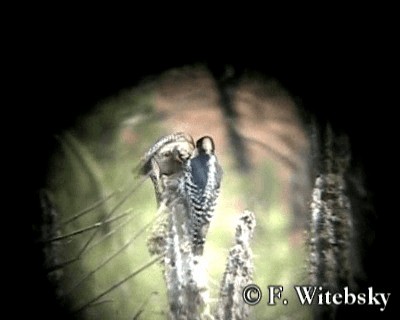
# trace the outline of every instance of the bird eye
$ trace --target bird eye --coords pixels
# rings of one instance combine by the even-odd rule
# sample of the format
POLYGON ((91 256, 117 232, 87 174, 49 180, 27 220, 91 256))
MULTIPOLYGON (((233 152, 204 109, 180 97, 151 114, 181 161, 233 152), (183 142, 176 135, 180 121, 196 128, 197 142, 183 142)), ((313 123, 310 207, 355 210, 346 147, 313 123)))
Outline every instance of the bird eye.
POLYGON ((171 157, 171 151, 167 151, 162 153, 162 157, 167 158, 167 157, 171 157))

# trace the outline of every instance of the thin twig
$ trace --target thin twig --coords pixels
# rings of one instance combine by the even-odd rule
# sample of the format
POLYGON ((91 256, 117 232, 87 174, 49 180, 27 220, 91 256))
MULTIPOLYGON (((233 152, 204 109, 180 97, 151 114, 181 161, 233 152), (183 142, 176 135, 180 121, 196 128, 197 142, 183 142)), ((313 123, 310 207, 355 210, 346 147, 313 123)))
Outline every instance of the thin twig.
POLYGON ((163 258, 163 256, 159 256, 151 260, 147 263, 141 267, 136 270, 128 276, 123 279, 106 290, 89 301, 71 313, 75 314, 81 312, 89 306, 91 305, 100 299, 126 282, 132 278, 148 268, 163 258))
POLYGON ((150 294, 147 298, 141 305, 136 313, 133 318, 133 320, 138 320, 140 316, 145 310, 144 308, 146 307, 150 300, 153 295, 158 295, 158 292, 156 291, 154 291, 150 293, 150 294))
POLYGON ((44 241, 47 242, 53 242, 62 240, 78 235, 96 228, 102 227, 104 225, 111 223, 128 215, 132 213, 132 209, 128 209, 123 213, 113 218, 107 220, 103 222, 98 222, 93 224, 89 226, 75 231, 68 234, 58 236, 51 239, 44 241))
POLYGON ((106 196, 105 198, 101 199, 94 203, 90 206, 82 210, 76 214, 72 217, 62 222, 61 221, 60 227, 63 227, 73 221, 74 221, 79 218, 92 211, 100 206, 106 201, 113 197, 117 194, 123 191, 119 190, 117 190, 106 196))
POLYGON ((126 225, 134 219, 136 219, 136 216, 134 215, 128 219, 114 228, 109 232, 103 236, 97 241, 95 242, 87 248, 85 253, 86 253, 96 246, 98 245, 110 237, 117 232, 126 225))
MULTIPOLYGON (((102 222, 103 222, 110 218, 123 203, 135 192, 136 192, 139 187, 144 183, 148 176, 149 175, 146 175, 122 198, 114 207, 110 212, 103 217, 102 222)), ((78 259, 79 259, 86 250, 97 234, 100 229, 95 229, 95 230, 88 240, 77 255, 78 259)))
MULTIPOLYGON (((86 251, 96 235, 97 235, 98 230, 101 230, 99 228, 95 229, 95 230, 92 235, 85 244, 77 255, 77 256, 71 259, 51 267, 46 270, 49 273, 56 270, 60 269, 79 260, 81 257, 86 251)), ((144 182, 147 179, 148 175, 147 175, 142 178, 142 179, 138 184, 134 186, 134 188, 121 199, 119 203, 117 203, 113 209, 105 216, 101 222, 102 223, 112 216, 112 214, 133 194, 144 182)))
POLYGON ((69 295, 85 281, 91 276, 101 269, 103 267, 128 247, 154 222, 157 217, 154 217, 152 220, 143 227, 134 235, 119 249, 114 253, 106 259, 94 269, 87 274, 70 289, 65 295, 69 295))
POLYGON ((112 303, 115 301, 112 299, 107 299, 109 300, 105 300, 99 301, 94 303, 87 307, 96 307, 103 304, 108 303, 112 303))
POLYGON ((78 260, 79 260, 79 257, 75 257, 75 258, 68 260, 58 264, 52 266, 46 269, 46 272, 49 273, 63 268, 73 263, 78 260))
MULTIPOLYGON (((67 132, 60 136, 56 136, 56 138, 66 150, 76 157, 84 171, 86 172, 96 194, 102 198, 106 198, 106 191, 102 183, 102 176, 103 176, 101 168, 98 165, 95 159, 90 152, 73 134, 67 132)), ((109 210, 106 202, 102 202, 101 212, 105 215, 109 210)))

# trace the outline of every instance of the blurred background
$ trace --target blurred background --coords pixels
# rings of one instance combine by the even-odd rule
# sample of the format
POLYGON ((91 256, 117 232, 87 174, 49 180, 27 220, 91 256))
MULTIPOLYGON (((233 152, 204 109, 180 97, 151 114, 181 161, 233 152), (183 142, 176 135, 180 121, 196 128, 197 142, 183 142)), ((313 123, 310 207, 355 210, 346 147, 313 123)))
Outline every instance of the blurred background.
MULTIPOLYGON (((307 200, 302 194, 310 186, 306 178, 308 142, 299 115, 312 115, 321 126, 329 122, 335 131, 346 132, 352 148, 351 172, 359 172, 363 179, 362 188, 352 183, 364 195, 351 205, 357 209, 357 250, 365 274, 359 280, 362 289, 372 285, 377 292, 395 292, 396 264, 393 260, 397 241, 396 207, 397 189, 391 186, 397 181, 398 159, 395 155, 398 121, 392 110, 398 100, 395 72, 397 59, 393 32, 395 19, 386 18, 378 25, 375 18, 387 16, 375 6, 370 13, 340 9, 331 18, 321 13, 310 20, 298 13, 289 17, 284 10, 271 13, 261 10, 263 17, 255 18, 256 9, 248 13, 249 19, 209 11, 196 17, 192 12, 174 17, 169 14, 152 19, 154 10, 127 10, 127 17, 111 12, 101 15, 65 7, 55 14, 33 14, 29 10, 29 28, 21 28, 21 37, 12 35, 13 59, 4 59, 12 74, 7 82, 18 80, 17 90, 11 102, 15 117, 5 117, 14 127, 7 128, 6 141, 10 135, 13 148, 3 154, 18 164, 11 173, 21 174, 15 189, 18 207, 6 215, 28 224, 27 232, 6 224, 4 228, 12 234, 11 252, 20 259, 7 261, 16 273, 9 298, 19 306, 13 310, 18 314, 26 310, 30 317, 55 319, 70 318, 70 312, 85 307, 79 314, 82 318, 131 319, 141 311, 144 319, 161 318, 166 306, 160 267, 155 264, 118 286, 125 279, 149 260, 146 246, 146 224, 155 214, 155 200, 149 180, 129 196, 137 182, 132 171, 143 152, 160 136, 176 131, 178 123, 196 138, 208 124, 198 121, 188 130, 188 123, 205 108, 216 115, 210 120, 219 124, 207 133, 217 138, 217 154, 226 173, 216 214, 209 233, 206 253, 219 263, 208 260, 213 298, 219 284, 228 248, 232 242, 232 226, 240 210, 247 207, 255 212, 258 224, 253 244, 255 259, 254 282, 263 287, 276 281, 302 283, 306 279, 302 212, 307 200), (113 210, 126 197, 126 201, 116 209, 108 223, 99 229, 95 224, 113 210), (30 237, 14 246, 21 233, 30 237), (268 26, 266 22, 273 15, 279 19, 268 26), (108 17, 117 17, 117 28, 110 22, 108 17), (136 19, 139 12, 147 21, 136 19), (292 28, 282 28, 291 20, 292 28), (95 230, 97 234, 85 249, 95 230), (14 148, 22 153, 14 157, 14 148), (249 73, 245 70, 256 70, 259 74, 249 73), (234 110, 228 104, 235 100, 234 110), (20 189, 28 193, 20 197, 20 189), (190 110, 196 105, 202 109, 190 110)), ((289 297, 290 305, 266 308, 264 299, 253 310, 253 317, 259 318, 309 316, 306 308, 297 308, 296 301, 289 297)), ((395 309, 390 302, 385 312, 363 306, 346 310, 348 318, 365 316, 391 319, 395 309)))
POLYGON ((132 192, 138 181, 133 170, 146 150, 161 136, 180 131, 191 134, 195 140, 205 135, 213 136, 216 146, 216 153, 224 171, 221 193, 207 238, 205 253, 212 305, 216 303, 229 249, 233 243, 238 214, 247 208, 256 214, 257 225, 252 245, 254 256, 254 281, 265 293, 264 300, 252 308, 250 319, 310 319, 310 309, 299 304, 292 288, 294 284, 307 284, 306 236, 307 210, 311 185, 309 179, 309 143, 299 110, 290 94, 276 79, 263 76, 257 73, 243 72, 238 76, 232 67, 226 66, 216 78, 205 65, 199 65, 171 69, 100 101, 92 110, 80 115, 68 129, 54 136, 55 150, 49 161, 45 187, 41 190, 42 199, 49 199, 41 227, 37 231, 45 245, 45 265, 56 292, 58 301, 77 318, 90 319, 165 319, 168 309, 161 267, 157 262, 126 281, 122 281, 152 259, 146 247, 146 240, 157 210, 153 188, 150 179, 132 192), (267 285, 282 285, 289 305, 267 306, 267 285))

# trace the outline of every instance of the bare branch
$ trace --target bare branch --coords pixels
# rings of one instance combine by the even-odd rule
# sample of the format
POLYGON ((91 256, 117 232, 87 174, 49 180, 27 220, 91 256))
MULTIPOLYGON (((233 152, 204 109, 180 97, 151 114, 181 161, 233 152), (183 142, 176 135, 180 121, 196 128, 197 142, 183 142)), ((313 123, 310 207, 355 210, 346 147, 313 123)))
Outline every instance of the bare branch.
POLYGON ((49 279, 55 286, 60 289, 56 291, 57 295, 62 291, 59 287, 59 282, 61 278, 63 273, 61 268, 53 268, 53 266, 60 264, 61 248, 58 244, 54 243, 43 243, 44 239, 58 236, 59 232, 56 227, 56 221, 59 216, 57 211, 50 198, 48 191, 42 188, 39 193, 42 210, 42 225, 40 229, 39 243, 42 251, 43 249, 44 257, 44 266, 48 271, 47 275, 49 279))
MULTIPOLYGON (((162 261, 164 279, 166 283, 169 306, 169 318, 176 320, 192 319, 197 320, 211 320, 215 319, 210 310, 208 284, 208 275, 203 255, 193 249, 194 245, 193 241, 192 226, 193 213, 181 186, 186 177, 183 171, 182 162, 176 162, 176 157, 164 157, 156 159, 159 155, 157 150, 145 159, 148 166, 146 173, 152 176, 152 181, 155 187, 156 197, 159 208, 156 216, 157 221, 147 241, 149 253, 164 257, 162 261), (167 175, 165 169, 169 170, 167 175)), ((253 212, 245 211, 240 217, 240 221, 236 230, 236 244, 231 250, 226 272, 222 284, 219 307, 215 316, 220 319, 234 319, 241 320, 246 318, 248 314, 248 307, 241 298, 243 288, 251 281, 253 268, 252 259, 252 254, 249 243, 255 227, 255 218, 253 212)), ((167 143, 164 150, 172 147, 167 143)))
MULTIPOLYGON (((320 285, 326 289, 334 290, 346 286, 352 286, 354 282, 351 263, 350 245, 352 234, 352 210, 350 200, 346 191, 346 184, 345 173, 350 160, 350 148, 348 139, 344 136, 336 135, 328 124, 324 132, 317 132, 320 140, 312 139, 314 144, 319 143, 312 149, 319 152, 316 157, 318 170, 315 178, 310 205, 309 261, 311 285, 320 285)), ((337 309, 335 305, 314 307, 314 314, 316 318, 335 316, 337 309)))
POLYGON ((166 282, 171 318, 179 320, 188 319, 198 320, 203 319, 213 319, 209 313, 207 279, 207 274, 204 261, 201 255, 195 256, 192 250, 191 243, 192 239, 190 234, 188 214, 186 205, 181 199, 177 198, 168 208, 168 229, 166 242, 165 257, 163 261, 164 265, 164 277, 166 282))
POLYGON ((61 269, 79 260, 79 257, 75 257, 75 258, 62 262, 47 268, 46 271, 48 273, 61 269))
POLYGON ((184 157, 190 157, 193 150, 193 141, 190 136, 186 135, 184 141, 168 140, 174 135, 170 135, 158 141, 166 141, 161 147, 158 142, 146 153, 145 162, 149 164, 145 172, 151 175, 155 189, 157 202, 159 208, 156 216, 157 222, 148 239, 148 248, 150 253, 163 256, 164 277, 166 284, 170 311, 169 309, 170 318, 178 320, 189 319, 197 320, 204 319, 213 319, 209 313, 208 296, 208 289, 206 285, 206 272, 202 255, 194 255, 192 248, 192 240, 190 218, 191 214, 186 197, 182 195, 180 186, 183 176, 183 162, 177 159, 173 152, 178 148, 180 154, 184 157))
POLYGON ((134 277, 142 272, 154 264, 162 259, 162 257, 156 257, 148 262, 120 281, 113 285, 109 288, 103 292, 87 302, 83 305, 72 312, 74 314, 81 312, 103 297, 123 284, 134 277))
MULTIPOLYGON (((70 133, 66 132, 62 137, 56 135, 56 138, 66 150, 76 157, 80 164, 83 169, 87 174, 95 192, 100 198, 106 198, 106 191, 102 183, 102 171, 95 160, 90 152, 79 140, 70 133)), ((104 201, 100 205, 101 212, 104 216, 109 210, 107 203, 104 201)))
POLYGON ((104 300, 93 303, 89 306, 87 307, 96 307, 100 305, 102 305, 108 303, 112 303, 115 301, 112 299, 107 299, 109 300, 104 300))
MULTIPOLYGON (((125 203, 133 193, 137 191, 145 181, 147 179, 148 175, 143 176, 140 181, 117 203, 109 213, 104 216, 101 222, 103 223, 105 221, 111 217, 121 205, 125 203)), ((95 230, 88 240, 84 245, 78 254, 77 256, 78 260, 86 250, 97 234, 100 229, 95 229, 95 230)))
POLYGON ((235 244, 230 250, 226 268, 221 285, 217 311, 215 317, 220 320, 242 320, 247 318, 249 313, 249 306, 242 300, 242 292, 245 286, 251 283, 253 272, 253 255, 250 245, 250 241, 252 237, 256 223, 255 217, 253 213, 246 210, 240 215, 239 222, 236 228, 235 244))
POLYGON ((87 248, 85 253, 89 252, 90 250, 98 245, 109 238, 114 234, 116 233, 126 225, 134 219, 136 219, 136 218, 135 214, 128 219, 114 228, 109 232, 104 235, 97 241, 93 243, 87 248))
POLYGON ((106 201, 110 199, 122 191, 120 190, 116 190, 118 191, 115 191, 103 198, 77 213, 70 218, 62 222, 61 221, 60 227, 63 227, 73 221, 74 221, 90 212, 99 207, 106 201))
POLYGON ((97 272, 117 256, 132 244, 154 221, 155 219, 154 217, 152 220, 143 227, 124 244, 123 246, 110 256, 97 266, 96 268, 92 270, 87 274, 72 287, 66 294, 67 295, 71 294, 78 287, 91 276, 97 272))
POLYGON ((126 216, 132 213, 132 209, 128 209, 123 213, 113 218, 111 218, 103 222, 98 222, 87 227, 80 229, 77 230, 68 234, 58 236, 51 239, 44 241, 47 242, 52 242, 59 241, 78 235, 83 233, 103 226, 107 224, 109 224, 126 216))
POLYGON ((139 320, 140 315, 145 311, 145 308, 149 302, 152 297, 152 296, 160 294, 156 291, 154 291, 150 293, 150 294, 141 305, 138 310, 133 317, 133 320, 139 320))

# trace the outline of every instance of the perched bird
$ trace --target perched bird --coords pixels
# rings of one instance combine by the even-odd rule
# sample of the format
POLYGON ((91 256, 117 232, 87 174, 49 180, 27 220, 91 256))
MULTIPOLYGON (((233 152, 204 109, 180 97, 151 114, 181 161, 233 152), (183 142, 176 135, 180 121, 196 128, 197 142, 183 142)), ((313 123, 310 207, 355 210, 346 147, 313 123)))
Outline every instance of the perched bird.
MULTIPOLYGON (((186 197, 182 197, 180 186, 184 175, 183 168, 185 163, 192 155, 195 148, 194 140, 190 135, 180 132, 164 136, 157 140, 144 155, 135 170, 141 175, 148 175, 153 183, 158 210, 157 212, 158 216, 151 229, 147 240, 147 244, 150 254, 155 255, 163 255, 166 251, 169 245, 174 243, 170 239, 171 219, 169 219, 169 214, 175 214, 177 208, 186 208, 186 197)), ((180 211, 186 219, 186 210, 180 211)))
POLYGON ((195 255, 202 255, 205 239, 218 197, 223 172, 215 153, 215 147, 213 139, 208 136, 201 137, 195 144, 191 136, 180 132, 161 137, 146 153, 139 164, 139 173, 143 175, 148 174, 153 183, 158 207, 162 203, 173 208, 181 199, 183 201, 188 229, 192 244, 192 250, 195 255))
POLYGON ((180 178, 183 168, 183 162, 188 160, 191 156, 195 147, 193 139, 190 135, 181 132, 177 132, 160 138, 146 153, 141 160, 137 170, 142 175, 148 174, 153 182, 157 203, 159 206, 163 199, 168 198, 169 195, 173 190, 178 188, 180 178))
POLYGON ((189 210, 189 226, 193 244, 193 253, 197 255, 202 255, 205 239, 214 210, 219 193, 220 186, 223 173, 222 169, 215 154, 215 147, 213 139, 209 136, 205 136, 196 141, 196 148, 191 158, 186 161, 184 165, 184 170, 183 183, 181 187, 187 199, 189 210))
POLYGON ((160 168, 160 174, 164 174, 168 175, 177 172, 181 166, 182 161, 189 158, 195 148, 193 138, 189 135, 182 132, 178 132, 159 138, 154 144, 145 154, 142 158, 138 166, 134 171, 138 170, 140 174, 144 175, 150 172, 152 168, 151 162, 152 158, 156 160, 160 168))

